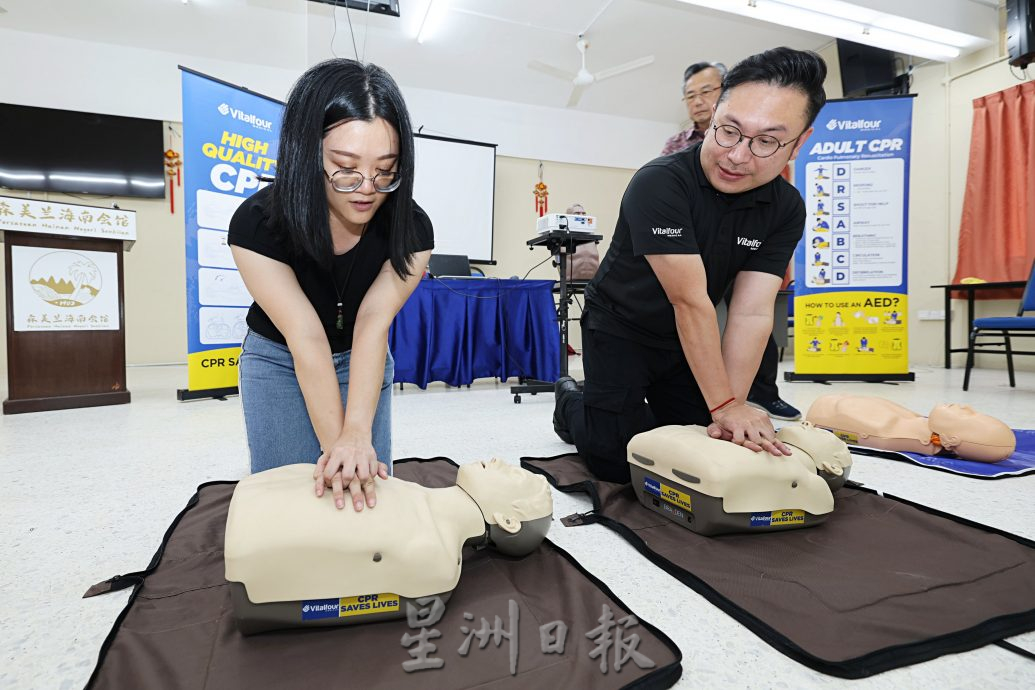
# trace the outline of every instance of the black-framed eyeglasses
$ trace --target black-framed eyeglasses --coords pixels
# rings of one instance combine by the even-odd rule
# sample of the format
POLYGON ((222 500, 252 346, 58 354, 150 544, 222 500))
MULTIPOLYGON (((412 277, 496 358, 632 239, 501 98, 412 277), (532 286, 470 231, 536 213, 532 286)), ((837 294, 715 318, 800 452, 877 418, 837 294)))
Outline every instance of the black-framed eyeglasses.
POLYGON ((385 193, 395 191, 400 185, 403 177, 397 172, 379 172, 373 176, 367 177, 358 171, 346 169, 341 169, 332 174, 328 174, 325 169, 325 175, 336 191, 345 193, 357 191, 366 180, 370 180, 376 192, 385 193))
POLYGON ((714 136, 717 144, 725 148, 732 148, 738 145, 742 140, 747 139, 750 152, 755 156, 761 158, 770 157, 783 148, 798 141, 804 132, 793 139, 783 143, 774 137, 766 134, 751 136, 744 135, 737 127, 730 125, 713 125, 714 136))

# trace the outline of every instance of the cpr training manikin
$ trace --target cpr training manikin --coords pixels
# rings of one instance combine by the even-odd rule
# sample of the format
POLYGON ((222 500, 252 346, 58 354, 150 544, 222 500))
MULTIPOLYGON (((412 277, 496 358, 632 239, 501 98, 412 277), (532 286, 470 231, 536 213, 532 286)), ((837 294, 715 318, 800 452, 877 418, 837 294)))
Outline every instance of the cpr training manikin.
POLYGON ((932 455, 947 451, 962 459, 983 462, 998 462, 1012 455, 1016 446, 1016 437, 1008 425, 993 417, 977 412, 967 405, 941 404, 934 407, 927 418, 893 402, 879 397, 850 395, 827 395, 816 399, 805 417, 818 427, 827 429, 850 444, 885 450, 932 455))
POLYGON ((462 547, 488 545, 505 554, 519 557, 535 550, 545 537, 552 519, 552 497, 546 478, 495 459, 460 466, 454 487, 430 488, 392 477, 378 482, 376 509, 336 510, 330 491, 321 498, 313 497, 312 464, 288 465, 248 476, 239 483, 232 498, 227 519, 224 556, 235 617, 245 635, 280 628, 352 624, 405 617, 407 602, 434 594, 446 601, 460 578, 462 547))
POLYGON ((784 426, 776 437, 792 450, 791 456, 775 456, 709 437, 704 427, 671 425, 660 427, 634 436, 627 448, 633 488, 641 504, 699 534, 710 536, 737 532, 760 533, 806 527, 822 523, 834 508, 833 492, 840 488, 849 476, 851 456, 845 443, 829 432, 805 423, 784 426))
MULTIPOLYGON (((281 628, 352 624, 405 617, 407 602, 434 595, 446 602, 459 581, 464 545, 488 545, 510 556, 528 555, 543 541, 552 519, 552 493, 545 478, 496 459, 460 466, 454 487, 430 488, 392 477, 378 483, 377 508, 360 511, 336 509, 329 491, 320 499, 312 495, 312 464, 289 465, 253 475, 239 482, 228 510, 224 556, 235 616, 244 634, 281 628)), ((627 448, 633 488, 642 506, 706 537, 734 533, 762 534, 819 525, 834 511, 834 494, 848 480, 852 459, 843 434, 907 441, 921 447, 935 428, 942 446, 970 456, 1009 453, 1001 422, 959 406, 938 406, 927 419, 883 399, 858 396, 825 396, 810 408, 808 421, 782 427, 776 437, 792 450, 789 456, 776 456, 713 438, 700 426, 665 426, 634 436, 627 448)))

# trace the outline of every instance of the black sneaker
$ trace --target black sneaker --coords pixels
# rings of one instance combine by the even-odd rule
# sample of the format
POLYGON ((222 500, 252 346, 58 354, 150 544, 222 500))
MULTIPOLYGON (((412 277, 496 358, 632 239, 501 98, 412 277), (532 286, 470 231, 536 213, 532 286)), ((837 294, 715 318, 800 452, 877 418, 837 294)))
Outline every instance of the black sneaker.
POLYGON ((754 400, 749 398, 747 402, 748 405, 766 412, 772 418, 789 421, 796 421, 801 419, 801 412, 791 405, 779 398, 772 401, 766 401, 754 400))
POLYGON ((573 441, 564 418, 561 412, 562 408, 563 397, 566 393, 579 390, 577 383, 573 377, 565 376, 558 379, 555 383, 555 408, 553 416, 553 427, 555 432, 561 440, 568 444, 574 445, 573 441))

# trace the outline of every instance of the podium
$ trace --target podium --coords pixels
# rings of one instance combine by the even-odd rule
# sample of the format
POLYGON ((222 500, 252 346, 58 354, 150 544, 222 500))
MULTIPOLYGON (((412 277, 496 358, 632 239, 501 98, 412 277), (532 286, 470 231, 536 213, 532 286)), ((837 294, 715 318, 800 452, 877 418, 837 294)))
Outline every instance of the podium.
POLYGON ((0 227, 4 249, 6 298, 8 398, 3 401, 3 414, 10 414, 130 403, 126 382, 123 252, 136 239, 135 212, 7 197, 0 197, 0 227))

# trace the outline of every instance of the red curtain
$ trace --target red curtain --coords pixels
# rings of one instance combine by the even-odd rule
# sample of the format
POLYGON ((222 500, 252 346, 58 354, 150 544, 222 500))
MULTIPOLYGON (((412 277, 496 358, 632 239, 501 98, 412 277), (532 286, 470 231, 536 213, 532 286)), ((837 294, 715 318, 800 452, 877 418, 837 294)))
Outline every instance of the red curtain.
MULTIPOLYGON (((1035 253, 1035 82, 1027 82, 973 101, 974 114, 970 156, 960 229, 958 261, 953 283, 968 277, 980 278, 989 282, 1027 280, 1035 253)), ((976 291, 976 299, 1020 298, 1020 291, 976 291)))

